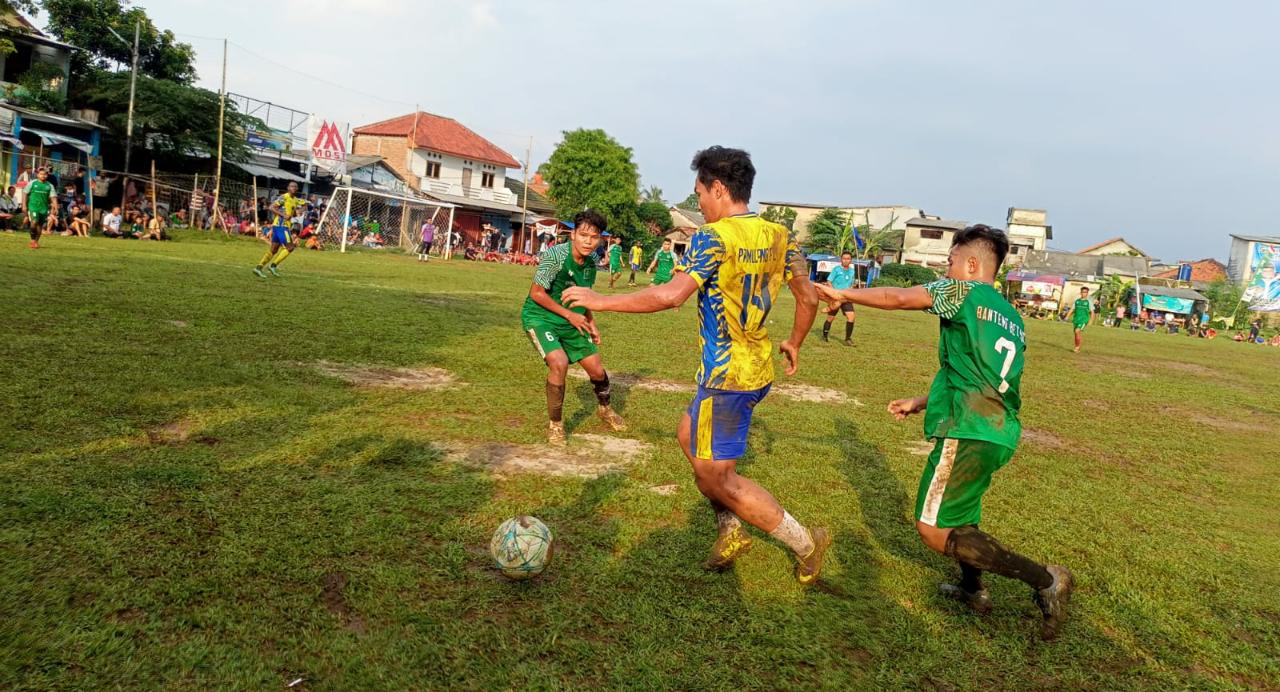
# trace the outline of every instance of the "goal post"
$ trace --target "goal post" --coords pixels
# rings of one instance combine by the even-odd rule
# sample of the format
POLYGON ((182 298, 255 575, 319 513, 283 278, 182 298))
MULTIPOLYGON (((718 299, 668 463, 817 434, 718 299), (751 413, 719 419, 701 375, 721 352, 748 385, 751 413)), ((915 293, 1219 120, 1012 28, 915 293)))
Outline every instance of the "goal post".
POLYGON ((452 230, 454 206, 448 203, 347 186, 336 188, 330 197, 319 222, 316 232, 323 242, 338 245, 343 253, 350 246, 362 245, 367 234, 381 235, 384 247, 397 247, 411 253, 420 243, 420 229, 429 220, 435 225, 437 237, 452 230))

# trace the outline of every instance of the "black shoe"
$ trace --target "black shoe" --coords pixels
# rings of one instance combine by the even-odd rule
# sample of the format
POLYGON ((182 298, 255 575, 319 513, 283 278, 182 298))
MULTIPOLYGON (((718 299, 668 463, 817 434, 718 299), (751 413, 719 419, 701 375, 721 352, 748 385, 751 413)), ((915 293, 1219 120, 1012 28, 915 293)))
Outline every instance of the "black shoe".
POLYGON ((994 605, 985 587, 973 592, 967 591, 957 583, 941 583, 938 588, 941 595, 968 605, 974 611, 982 616, 992 611, 994 605))
POLYGON ((1042 640, 1049 641, 1055 639, 1066 620, 1066 608, 1074 588, 1073 574, 1067 568, 1056 565, 1050 565, 1045 568, 1053 577, 1053 582, 1050 586, 1035 593, 1035 599, 1043 614, 1044 618, 1041 633, 1042 640))
POLYGON ((827 332, 823 332, 822 335, 822 341, 825 342, 829 342, 829 335, 827 332))

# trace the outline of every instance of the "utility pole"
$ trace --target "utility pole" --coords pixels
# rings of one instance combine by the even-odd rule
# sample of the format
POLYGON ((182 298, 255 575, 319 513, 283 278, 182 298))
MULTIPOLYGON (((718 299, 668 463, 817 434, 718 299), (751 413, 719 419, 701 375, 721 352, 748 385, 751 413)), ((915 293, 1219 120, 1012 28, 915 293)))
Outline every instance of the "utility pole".
POLYGON ((221 174, 223 159, 223 135, 225 114, 226 92, 227 40, 224 37, 224 43, 220 97, 220 106, 218 140, 218 152, 214 196, 214 207, 213 212, 219 220, 222 216, 219 205, 220 197, 221 174))
POLYGON ((524 180, 522 220, 522 243, 527 239, 530 244, 530 250, 534 250, 533 241, 527 237, 529 230, 528 223, 528 194, 530 181, 529 176, 531 164, 531 158, 532 136, 530 136, 526 152, 524 176, 524 180))
MULTIPOLYGON (((130 166, 132 147, 133 123, 136 89, 136 80, 138 69, 140 33, 140 20, 135 23, 135 35, 132 45, 132 57, 129 104, 128 109, 125 160, 124 172, 127 174, 131 171, 130 166)), ((119 40, 127 46, 129 42, 119 35, 115 30, 108 26, 108 30, 119 40)))

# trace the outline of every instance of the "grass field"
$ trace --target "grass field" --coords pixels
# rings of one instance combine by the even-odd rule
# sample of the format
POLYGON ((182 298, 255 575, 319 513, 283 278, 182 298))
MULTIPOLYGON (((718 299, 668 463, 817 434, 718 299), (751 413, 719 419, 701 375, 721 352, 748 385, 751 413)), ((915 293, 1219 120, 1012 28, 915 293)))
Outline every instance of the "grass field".
MULTIPOLYGON (((1275 437, 1280 427, 1280 350, 1092 327, 1082 355, 1071 354, 1069 326, 1033 322, 1023 387, 1025 440, 988 495, 983 527, 1022 553, 1073 567, 1080 586, 1063 637, 1049 645, 1035 640, 1039 615, 1022 584, 989 577, 996 612, 982 619, 935 595, 953 567, 918 544, 910 517, 921 464, 919 422, 895 423, 882 409, 889 398, 924 393, 936 366, 936 318, 861 310, 855 348, 807 341, 796 381, 843 392, 851 401, 828 405, 773 396, 759 408, 744 472, 769 487, 799 520, 831 526, 837 543, 820 587, 804 590, 793 581, 787 551, 762 539, 731 573, 712 575, 698 569, 714 533, 712 512, 697 492, 672 434, 689 394, 619 386, 615 402, 633 426, 624 436, 649 445, 625 471, 591 479, 491 472, 457 461, 460 449, 475 459, 543 440, 543 367, 519 329, 518 313, 533 270, 462 262, 421 264, 399 254, 298 252, 270 282, 248 272, 263 250, 251 241, 182 235, 172 244, 54 238, 30 252, 23 236, 0 234, 0 273, 8 300, 0 324, 6 356, 0 367, 0 688, 278 688, 303 677, 296 689, 601 687, 758 688, 1280 687, 1280 564, 1275 437), (556 534, 557 554, 547 574, 534 583, 506 583, 487 566, 488 536, 502 519, 522 512, 542 517, 556 534), (427 391, 354 386, 315 367, 320 363, 444 368, 458 380, 453 387, 427 391)), ((612 373, 687 384, 696 366, 694 310, 602 318, 604 360, 612 373)), ((571 435, 603 434, 586 380, 572 380, 565 413, 571 435)), ((789 297, 773 311, 775 335, 790 329, 789 297)))

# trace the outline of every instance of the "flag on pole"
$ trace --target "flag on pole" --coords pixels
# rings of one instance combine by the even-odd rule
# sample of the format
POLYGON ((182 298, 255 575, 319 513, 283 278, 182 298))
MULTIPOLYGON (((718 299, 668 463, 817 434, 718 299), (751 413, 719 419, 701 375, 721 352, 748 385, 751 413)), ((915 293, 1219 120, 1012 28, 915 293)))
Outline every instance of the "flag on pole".
POLYGON ((865 242, 856 225, 851 225, 851 234, 854 241, 859 252, 862 252, 865 248, 865 242))

